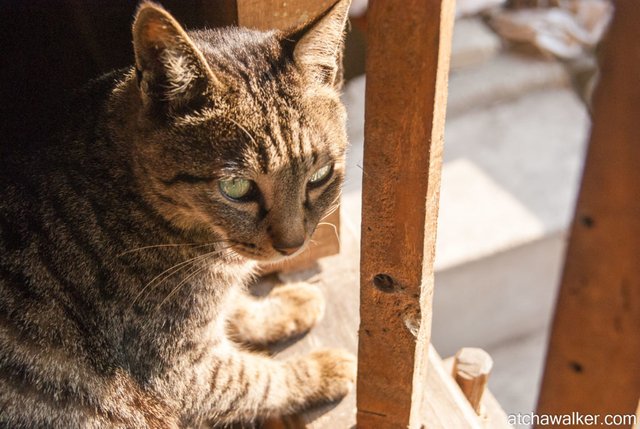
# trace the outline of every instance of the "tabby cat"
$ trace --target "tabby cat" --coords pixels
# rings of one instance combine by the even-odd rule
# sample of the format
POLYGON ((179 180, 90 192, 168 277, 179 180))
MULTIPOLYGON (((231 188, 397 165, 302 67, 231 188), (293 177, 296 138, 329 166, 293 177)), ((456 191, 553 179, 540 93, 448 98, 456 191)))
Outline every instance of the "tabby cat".
POLYGON ((335 207, 343 178, 346 141, 345 110, 339 99, 341 73, 339 67, 349 0, 341 0, 320 18, 293 32, 262 32, 239 28, 186 32, 166 10, 150 2, 140 5, 133 26, 135 67, 105 76, 87 87, 81 100, 70 108, 74 116, 62 139, 49 141, 39 153, 2 160, 0 188, 0 428, 178 428, 207 427, 289 413, 345 396, 355 378, 355 358, 345 351, 329 349, 281 361, 248 351, 239 344, 270 344, 309 330, 323 314, 322 294, 306 283, 278 287, 267 299, 257 300, 243 290, 258 262, 273 262, 301 252, 321 219, 335 207))

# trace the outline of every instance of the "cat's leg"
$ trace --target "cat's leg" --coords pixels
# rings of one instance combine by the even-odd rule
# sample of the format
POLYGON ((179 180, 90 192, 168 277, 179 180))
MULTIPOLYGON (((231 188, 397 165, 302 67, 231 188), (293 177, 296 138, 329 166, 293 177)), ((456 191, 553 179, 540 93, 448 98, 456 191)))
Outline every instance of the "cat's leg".
POLYGON ((317 351, 305 356, 296 357, 283 361, 275 360, 265 356, 237 350, 225 356, 221 355, 214 359, 209 378, 211 390, 200 402, 201 418, 210 423, 248 422, 276 415, 284 415, 298 412, 311 406, 341 399, 350 391, 354 384, 356 373, 356 361, 354 356, 343 350, 330 349, 317 351))
POLYGON ((235 301, 234 309, 228 320, 228 329, 231 337, 238 342, 257 345, 266 345, 301 335, 311 329, 323 316, 325 307, 325 300, 319 288, 313 285, 305 283, 293 283, 274 288, 269 295, 263 298, 257 298, 244 294, 239 295, 235 301))

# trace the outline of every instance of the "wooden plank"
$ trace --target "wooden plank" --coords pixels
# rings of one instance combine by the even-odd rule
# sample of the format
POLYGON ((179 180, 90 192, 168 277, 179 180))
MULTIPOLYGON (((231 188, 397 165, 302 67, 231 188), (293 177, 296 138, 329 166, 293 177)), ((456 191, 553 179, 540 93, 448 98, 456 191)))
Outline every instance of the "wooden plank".
POLYGON ((237 25, 260 30, 268 30, 277 29, 284 30, 295 28, 316 18, 330 8, 338 0, 291 0, 287 1, 277 0, 201 0, 199 5, 204 22, 211 26, 237 25))
POLYGON ((424 423, 425 389, 433 287, 433 265, 439 192, 447 81, 454 7, 452 0, 406 0, 400 8, 395 2, 371 1, 368 9, 366 108, 363 189, 361 266, 361 288, 357 414, 358 427, 379 429, 407 427, 418 428, 424 423))
POLYGON ((487 429, 515 429, 509 422, 509 418, 495 397, 489 389, 487 389, 482 399, 482 403, 484 410, 484 427, 487 429))
POLYGON ((640 248, 640 87, 640 44, 632 41, 637 39, 637 26, 640 21, 640 3, 632 0, 615 1, 615 15, 603 48, 600 82, 595 94, 592 132, 557 304, 538 407, 538 413, 561 414, 576 412, 587 414, 633 414, 640 394, 640 248))
POLYGON ((238 5, 236 0, 199 0, 199 5, 200 15, 206 26, 211 27, 220 27, 225 26, 238 25, 238 5))
POLYGON ((443 362, 433 347, 429 345, 428 354, 428 372, 425 384, 425 390, 429 392, 429 397, 425 411, 425 419, 428 423, 427 429, 484 429, 482 421, 475 412, 462 391, 452 376, 453 359, 443 362))
POLYGON ((238 21, 239 25, 260 30, 279 29, 288 29, 297 27, 318 17, 336 3, 336 0, 291 0, 287 1, 277 0, 236 0, 238 8, 238 21))

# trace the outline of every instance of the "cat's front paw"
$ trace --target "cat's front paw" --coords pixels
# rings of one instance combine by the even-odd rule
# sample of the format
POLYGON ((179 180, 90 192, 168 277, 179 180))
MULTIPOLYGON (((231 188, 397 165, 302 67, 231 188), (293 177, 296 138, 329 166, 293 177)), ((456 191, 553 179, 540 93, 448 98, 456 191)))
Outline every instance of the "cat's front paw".
POLYGON ((329 349, 313 352, 307 358, 313 360, 318 367, 320 379, 317 384, 317 399, 320 401, 333 401, 341 399, 351 391, 355 383, 357 371, 357 360, 355 356, 345 350, 339 349, 329 349))
POLYGON ((264 299, 245 297, 229 320, 230 332, 233 338, 243 343, 263 346, 287 340, 301 335, 309 331, 322 318, 325 308, 325 301, 321 291, 318 287, 304 283, 297 283, 277 287, 264 299))
POLYGON ((321 291, 318 287, 308 284, 301 283, 277 287, 271 293, 269 297, 272 301, 274 309, 279 314, 272 314, 272 321, 270 328, 272 332, 270 336, 273 341, 281 341, 306 333, 322 319, 325 309, 325 300, 321 291))

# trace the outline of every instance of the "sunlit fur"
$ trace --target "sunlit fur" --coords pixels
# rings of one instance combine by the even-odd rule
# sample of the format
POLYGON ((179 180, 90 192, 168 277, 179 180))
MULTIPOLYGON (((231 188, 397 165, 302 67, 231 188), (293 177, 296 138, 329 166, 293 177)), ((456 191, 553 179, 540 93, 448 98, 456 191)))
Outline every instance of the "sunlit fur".
MULTIPOLYGON (((132 134, 122 139, 135 141, 136 174, 145 182, 147 197, 169 220, 182 228, 212 231, 217 237, 232 240, 236 252, 253 259, 270 260, 283 256, 273 247, 290 247, 310 236, 321 218, 337 200, 344 173, 344 157, 346 145, 345 110, 334 87, 323 84, 306 75, 293 60, 295 46, 284 34, 228 29, 223 31, 207 30, 190 33, 190 39, 206 60, 209 70, 200 70, 199 74, 211 73, 206 100, 198 93, 193 100, 180 100, 179 104, 200 103, 199 109, 164 120, 159 130, 152 113, 147 127, 123 130, 132 134), (260 196, 254 202, 233 203, 220 193, 216 181, 226 177, 244 177, 256 182, 260 196), (334 164, 334 175, 322 188, 310 189, 306 184, 316 170, 328 164, 334 164), (210 178, 199 183, 178 179, 186 177, 210 178)), ((176 88, 186 89, 194 79, 194 69, 185 58, 189 53, 161 56, 169 71, 168 82, 182 75, 184 69, 188 70, 187 83, 167 83, 167 103, 171 105, 176 88)), ((134 79, 128 79, 117 88, 113 111, 138 118, 147 106, 132 102, 131 97, 138 97, 134 79)))
POLYGON ((282 362, 245 351, 237 343, 265 345, 307 332, 323 314, 324 302, 320 291, 307 284, 284 286, 260 301, 243 292, 257 261, 270 262, 283 258, 286 250, 301 249, 326 215, 336 207, 344 174, 345 111, 339 99, 340 78, 339 61, 349 0, 341 0, 320 19, 292 32, 263 32, 234 28, 185 32, 162 7, 146 2, 138 11, 133 28, 135 66, 97 79, 70 108, 71 119, 61 139, 51 138, 43 152, 1 162, 0 191, 0 428, 58 427, 63 428, 155 428, 206 427, 294 412, 318 403, 342 398, 352 386, 355 374, 355 358, 345 351, 328 349, 282 362), (236 177, 250 179, 255 185, 251 198, 238 202, 220 193, 219 180, 236 177), (330 178, 315 185, 307 183, 316 171, 331 164, 330 178))

